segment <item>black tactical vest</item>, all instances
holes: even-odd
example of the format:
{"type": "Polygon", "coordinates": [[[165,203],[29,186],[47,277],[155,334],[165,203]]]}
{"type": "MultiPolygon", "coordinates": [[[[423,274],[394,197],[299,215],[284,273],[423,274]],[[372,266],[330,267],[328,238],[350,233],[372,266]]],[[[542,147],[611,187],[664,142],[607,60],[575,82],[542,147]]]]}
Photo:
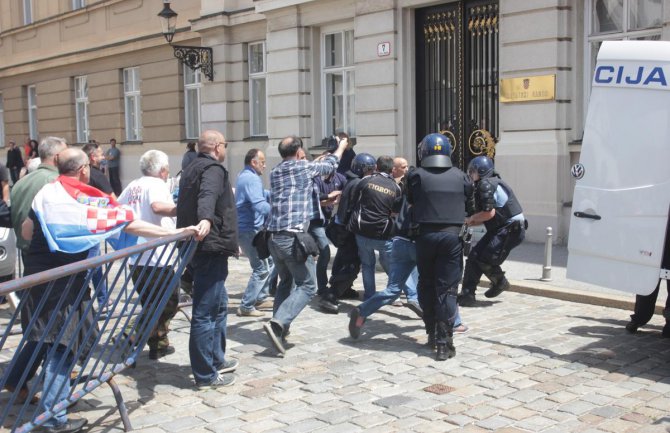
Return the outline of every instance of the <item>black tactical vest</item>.
{"type": "Polygon", "coordinates": [[[408,181],[410,201],[413,205],[414,221],[420,225],[432,224],[439,225],[462,225],[466,216],[466,198],[471,190],[471,185],[466,175],[459,169],[454,167],[449,169],[437,168],[418,168],[409,173],[408,181]]]}
{"type": "MultiPolygon", "coordinates": [[[[476,188],[483,182],[488,182],[494,186],[494,192],[500,185],[508,195],[508,199],[504,206],[495,208],[495,217],[485,223],[486,231],[495,230],[507,224],[510,218],[523,212],[522,208],[515,195],[511,187],[498,177],[491,177],[477,182],[476,188]]],[[[478,197],[478,193],[474,196],[478,197]]]]}

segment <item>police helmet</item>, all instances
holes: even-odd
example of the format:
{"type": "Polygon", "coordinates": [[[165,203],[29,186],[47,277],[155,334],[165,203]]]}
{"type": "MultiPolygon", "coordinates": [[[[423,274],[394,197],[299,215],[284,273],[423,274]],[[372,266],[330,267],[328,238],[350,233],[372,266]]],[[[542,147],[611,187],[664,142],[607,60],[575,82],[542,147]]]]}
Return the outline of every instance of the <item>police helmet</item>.
{"type": "Polygon", "coordinates": [[[359,177],[363,177],[367,171],[374,170],[376,167],[376,161],[374,157],[370,154],[366,153],[360,153],[355,156],[351,164],[350,170],[359,177]]]}
{"type": "Polygon", "coordinates": [[[452,151],[452,145],[448,137],[442,134],[436,133],[432,133],[425,136],[418,146],[418,156],[422,168],[447,168],[452,167],[451,155],[452,151]]]}
{"type": "Polygon", "coordinates": [[[467,172],[469,173],[476,172],[482,180],[483,179],[488,178],[493,174],[494,170],[494,164],[492,160],[487,156],[478,156],[471,160],[468,166],[467,172]]]}

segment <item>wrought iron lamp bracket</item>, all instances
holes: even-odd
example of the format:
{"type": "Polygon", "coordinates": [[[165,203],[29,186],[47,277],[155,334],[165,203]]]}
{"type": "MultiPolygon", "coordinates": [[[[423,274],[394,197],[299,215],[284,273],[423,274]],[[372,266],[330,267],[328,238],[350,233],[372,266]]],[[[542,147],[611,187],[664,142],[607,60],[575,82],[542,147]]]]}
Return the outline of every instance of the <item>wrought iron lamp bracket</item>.
{"type": "Polygon", "coordinates": [[[213,81],[213,50],[209,47],[197,47],[172,45],[174,52],[174,56],[180,60],[193,71],[200,69],[205,76],[211,81],[213,81]]]}

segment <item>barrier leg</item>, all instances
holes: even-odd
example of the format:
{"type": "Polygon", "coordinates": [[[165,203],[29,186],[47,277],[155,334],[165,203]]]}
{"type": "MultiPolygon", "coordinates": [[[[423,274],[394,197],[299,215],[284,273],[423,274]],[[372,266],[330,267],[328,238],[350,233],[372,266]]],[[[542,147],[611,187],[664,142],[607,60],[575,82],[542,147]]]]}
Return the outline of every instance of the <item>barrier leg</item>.
{"type": "Polygon", "coordinates": [[[118,386],[112,377],[106,383],[111,387],[124,427],[124,431],[127,432],[134,430],[131,425],[126,406],[118,386]]]}

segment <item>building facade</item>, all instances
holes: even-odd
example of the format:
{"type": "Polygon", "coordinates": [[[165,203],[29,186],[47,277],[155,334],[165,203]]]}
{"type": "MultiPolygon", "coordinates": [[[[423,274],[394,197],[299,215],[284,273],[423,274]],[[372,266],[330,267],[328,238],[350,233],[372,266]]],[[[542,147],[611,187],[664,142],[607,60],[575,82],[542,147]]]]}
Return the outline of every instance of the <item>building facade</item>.
{"type": "Polygon", "coordinates": [[[229,144],[226,165],[236,174],[249,147],[265,149],[270,165],[279,160],[276,148],[279,139],[292,133],[301,136],[313,155],[320,153],[323,138],[343,130],[356,139],[355,151],[404,156],[416,165],[416,144],[426,133],[442,131],[455,142],[454,161],[462,167],[476,154],[494,154],[497,168],[515,188],[530,222],[529,240],[542,241],[547,226],[553,227],[555,242],[566,243],[573,188],[569,166],[578,160],[593,67],[599,44],[605,40],[637,39],[670,40],[670,0],[463,0],[459,1],[389,0],[180,0],[171,6],[179,14],[174,45],[211,47],[213,80],[181,64],[161,34],[159,18],[162,2],[141,0],[8,0],[0,3],[0,140],[60,134],[74,144],[94,139],[106,144],[113,136],[122,145],[122,176],[126,181],[138,175],[137,156],[148,149],[159,148],[171,155],[175,169],[187,142],[209,127],[223,131],[229,144]],[[510,91],[507,86],[520,86],[521,92],[510,91]]]}

